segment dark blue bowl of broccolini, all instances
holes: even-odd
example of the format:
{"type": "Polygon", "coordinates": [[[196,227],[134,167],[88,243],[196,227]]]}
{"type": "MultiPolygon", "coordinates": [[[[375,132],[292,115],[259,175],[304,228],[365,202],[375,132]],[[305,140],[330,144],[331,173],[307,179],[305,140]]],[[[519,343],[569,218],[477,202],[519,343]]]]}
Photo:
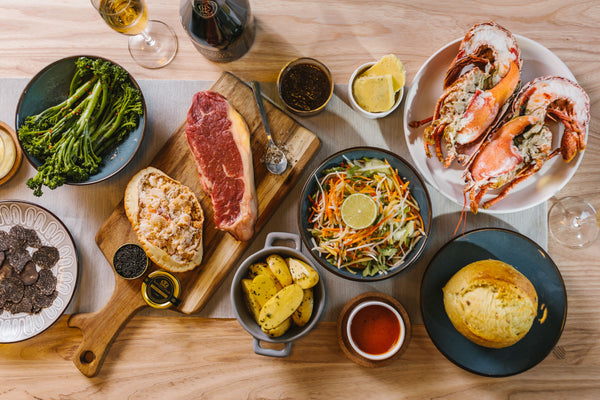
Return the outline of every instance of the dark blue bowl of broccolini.
{"type": "Polygon", "coordinates": [[[112,177],[127,165],[139,148],[144,135],[146,107],[143,95],[137,83],[125,69],[111,61],[98,56],[74,56],[61,59],[47,66],[34,76],[21,95],[16,109],[16,125],[20,144],[27,159],[37,169],[37,173],[26,182],[36,196],[42,196],[42,188],[54,189],[64,184],[79,185],[93,184],[112,177]]]}

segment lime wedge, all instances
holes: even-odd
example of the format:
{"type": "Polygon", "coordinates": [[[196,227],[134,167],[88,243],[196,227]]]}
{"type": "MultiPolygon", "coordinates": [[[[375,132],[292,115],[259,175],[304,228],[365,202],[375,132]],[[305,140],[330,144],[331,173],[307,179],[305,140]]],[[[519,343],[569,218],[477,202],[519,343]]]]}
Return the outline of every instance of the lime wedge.
{"type": "Polygon", "coordinates": [[[364,194],[352,194],[344,200],[341,209],[341,214],[343,222],[350,227],[354,229],[363,229],[368,227],[373,224],[377,216],[377,206],[374,200],[370,197],[364,194]]]}

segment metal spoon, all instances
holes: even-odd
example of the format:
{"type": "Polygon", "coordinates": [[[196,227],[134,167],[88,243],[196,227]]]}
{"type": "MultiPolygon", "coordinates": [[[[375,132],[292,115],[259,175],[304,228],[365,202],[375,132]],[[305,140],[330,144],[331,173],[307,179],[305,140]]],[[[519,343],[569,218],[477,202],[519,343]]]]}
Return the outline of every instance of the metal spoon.
{"type": "Polygon", "coordinates": [[[284,153],[274,142],[272,138],[263,102],[259,83],[256,81],[252,81],[251,84],[255,98],[262,120],[264,128],[266,132],[268,141],[267,150],[264,158],[264,162],[268,171],[276,175],[282,174],[287,169],[287,159],[284,153]]]}

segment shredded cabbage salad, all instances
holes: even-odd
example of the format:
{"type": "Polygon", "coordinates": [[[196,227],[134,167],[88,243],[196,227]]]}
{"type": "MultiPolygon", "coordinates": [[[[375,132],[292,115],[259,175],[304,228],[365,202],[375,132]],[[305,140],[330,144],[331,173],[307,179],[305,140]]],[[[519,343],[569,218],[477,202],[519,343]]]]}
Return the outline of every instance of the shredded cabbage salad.
{"type": "Polygon", "coordinates": [[[345,160],[340,166],[323,171],[321,178],[317,178],[318,191],[308,198],[311,202],[311,213],[309,219],[309,231],[312,235],[312,250],[323,256],[333,265],[340,269],[346,269],[352,273],[362,270],[362,276],[373,276],[386,273],[404,262],[405,258],[425,234],[419,207],[408,188],[410,182],[404,182],[386,160],[364,158],[357,160],[345,160]],[[342,204],[347,197],[357,192],[370,196],[376,203],[378,210],[377,216],[372,225],[363,229],[354,229],[346,225],[342,220],[341,211],[342,204]]]}

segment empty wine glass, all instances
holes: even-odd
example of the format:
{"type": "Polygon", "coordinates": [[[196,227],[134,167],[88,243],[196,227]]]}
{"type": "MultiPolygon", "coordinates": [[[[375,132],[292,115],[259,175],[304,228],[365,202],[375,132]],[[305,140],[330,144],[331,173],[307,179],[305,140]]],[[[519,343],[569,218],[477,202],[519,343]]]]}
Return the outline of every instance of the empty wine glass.
{"type": "Polygon", "coordinates": [[[148,20],[148,11],[144,0],[91,0],[92,4],[111,28],[118,32],[129,36],[129,50],[132,57],[138,64],[144,67],[153,69],[162,67],[170,63],[175,56],[178,46],[177,38],[173,30],[163,22],[154,20],[148,20]]]}
{"type": "Polygon", "coordinates": [[[568,247],[575,248],[580,248],[585,247],[593,243],[596,239],[600,231],[600,217],[594,208],[590,203],[579,197],[575,196],[570,196],[561,199],[552,205],[548,213],[548,221],[549,229],[553,237],[560,243],[568,247]]]}

